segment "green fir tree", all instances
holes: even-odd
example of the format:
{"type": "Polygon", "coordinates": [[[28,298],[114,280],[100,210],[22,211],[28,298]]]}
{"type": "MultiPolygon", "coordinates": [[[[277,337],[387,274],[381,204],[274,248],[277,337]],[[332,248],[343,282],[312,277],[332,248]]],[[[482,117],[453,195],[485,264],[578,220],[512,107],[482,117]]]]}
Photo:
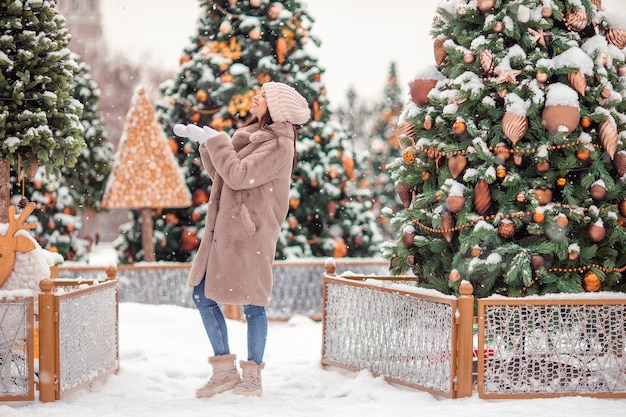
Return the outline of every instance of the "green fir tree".
{"type": "Polygon", "coordinates": [[[73,79],[72,96],[84,105],[81,120],[83,127],[82,137],[87,145],[80,150],[80,157],[74,167],[61,167],[59,175],[46,173],[45,167],[40,167],[32,181],[26,180],[16,169],[13,173],[12,190],[13,200],[16,205],[22,197],[37,204],[37,210],[33,212],[30,221],[38,223],[37,227],[32,230],[34,236],[42,247],[51,251],[60,253],[66,260],[80,260],[86,255],[92,242],[97,239],[97,235],[80,237],[83,230],[85,216],[94,216],[99,207],[113,159],[113,146],[108,140],[104,130],[102,117],[98,107],[100,92],[92,78],[89,66],[80,60],[78,55],[72,53],[72,59],[78,63],[78,69],[73,79]]]}
{"type": "Polygon", "coordinates": [[[80,122],[82,104],[72,96],[73,78],[79,67],[67,48],[70,36],[65,26],[65,21],[56,10],[54,1],[17,2],[10,0],[0,0],[0,222],[6,222],[8,214],[11,168],[24,167],[23,173],[32,179],[40,165],[49,173],[59,173],[61,167],[75,165],[85,144],[82,138],[83,128],[80,122]]]}
{"type": "MultiPolygon", "coordinates": [[[[319,41],[311,33],[312,18],[300,1],[271,2],[267,0],[234,1],[222,0],[217,1],[201,0],[201,11],[196,34],[182,55],[180,70],[174,78],[162,84],[163,100],[154,106],[182,170],[193,199],[193,206],[188,209],[166,209],[158,213],[154,223],[156,260],[190,261],[202,236],[211,183],[201,166],[197,144],[173,135],[172,128],[177,123],[194,123],[200,126],[207,125],[231,135],[251,119],[252,98],[266,81],[278,81],[294,86],[311,105],[311,120],[300,129],[297,147],[298,161],[293,173],[289,217],[283,226],[276,253],[276,259],[316,256],[368,256],[377,253],[381,240],[377,225],[370,209],[371,201],[355,193],[358,174],[348,136],[341,127],[332,122],[322,78],[324,71],[303,46],[308,42],[319,46],[319,41]]],[[[140,238],[137,213],[124,228],[124,234],[116,246],[124,262],[141,261],[141,255],[134,251],[140,238]]]]}
{"type": "Polygon", "coordinates": [[[623,272],[626,268],[625,198],[626,150],[624,138],[626,127],[626,18],[617,11],[601,10],[600,0],[495,0],[441,1],[432,26],[436,67],[424,67],[411,85],[411,99],[406,104],[400,120],[402,157],[393,162],[390,169],[405,208],[389,219],[397,230],[397,239],[383,249],[395,275],[411,270],[419,279],[419,285],[457,294],[461,280],[470,281],[478,298],[496,294],[512,296],[565,292],[570,293],[599,290],[626,291],[623,272]]]}

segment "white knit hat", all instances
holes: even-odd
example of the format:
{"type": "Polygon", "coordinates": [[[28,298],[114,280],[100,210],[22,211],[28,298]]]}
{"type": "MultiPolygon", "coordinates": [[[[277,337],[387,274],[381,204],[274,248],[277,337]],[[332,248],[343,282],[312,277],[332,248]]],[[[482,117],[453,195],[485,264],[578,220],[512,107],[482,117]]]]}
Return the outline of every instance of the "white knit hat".
{"type": "Polygon", "coordinates": [[[306,123],[310,117],[310,110],[307,102],[305,98],[293,88],[285,84],[278,82],[267,82],[262,85],[263,90],[265,94],[270,115],[274,122],[289,122],[298,125],[306,123]]]}

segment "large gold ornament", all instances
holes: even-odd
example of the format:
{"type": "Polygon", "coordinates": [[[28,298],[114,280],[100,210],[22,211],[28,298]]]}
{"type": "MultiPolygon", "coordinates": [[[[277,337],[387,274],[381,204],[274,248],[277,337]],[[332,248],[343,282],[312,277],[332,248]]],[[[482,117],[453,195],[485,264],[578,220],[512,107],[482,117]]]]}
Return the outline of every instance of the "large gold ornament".
{"type": "Polygon", "coordinates": [[[473,207],[475,212],[482,216],[487,214],[491,205],[492,201],[491,194],[488,183],[482,179],[479,179],[476,184],[474,188],[473,197],[473,207]]]}
{"type": "Polygon", "coordinates": [[[528,120],[526,116],[507,112],[504,115],[502,121],[502,130],[504,134],[511,142],[514,145],[525,135],[528,129],[528,120]]]}
{"type": "Polygon", "coordinates": [[[573,31],[581,31],[587,26],[588,22],[588,17],[586,12],[578,10],[571,10],[566,12],[564,22],[568,30],[573,31]]]}
{"type": "Polygon", "coordinates": [[[620,49],[624,49],[626,46],[626,30],[613,28],[611,28],[606,31],[605,36],[608,41],[615,46],[620,49]]]}
{"type": "Polygon", "coordinates": [[[613,160],[617,148],[618,136],[618,132],[614,124],[608,119],[604,119],[599,125],[598,130],[600,141],[604,149],[609,155],[613,160]]]}
{"type": "Polygon", "coordinates": [[[567,77],[570,84],[573,88],[575,90],[582,96],[584,96],[586,91],[586,79],[584,75],[579,71],[567,74],[567,77]]]}

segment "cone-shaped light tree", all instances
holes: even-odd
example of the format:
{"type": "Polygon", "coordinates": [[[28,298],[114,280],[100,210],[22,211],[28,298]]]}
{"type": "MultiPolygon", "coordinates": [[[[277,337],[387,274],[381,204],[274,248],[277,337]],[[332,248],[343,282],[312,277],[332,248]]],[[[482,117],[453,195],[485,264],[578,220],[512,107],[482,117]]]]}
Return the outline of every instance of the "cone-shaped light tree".
{"type": "MultiPolygon", "coordinates": [[[[300,129],[297,145],[298,161],[293,173],[289,218],[283,226],[277,249],[276,258],[311,256],[347,256],[370,255],[377,252],[381,240],[375,220],[370,209],[371,201],[352,194],[358,177],[347,136],[340,127],[331,122],[322,76],[323,71],[304,46],[308,43],[320,44],[310,31],[312,19],[300,1],[271,2],[267,0],[234,1],[230,0],[201,0],[197,31],[182,55],[178,74],[162,85],[163,100],[156,104],[156,110],[173,150],[186,178],[186,183],[192,195],[192,207],[184,210],[163,210],[155,221],[156,236],[165,240],[156,243],[158,260],[190,261],[202,236],[211,183],[201,166],[197,144],[173,135],[172,128],[177,123],[194,123],[200,126],[207,125],[230,134],[251,120],[252,97],[266,81],[278,81],[293,86],[307,99],[311,108],[311,120],[300,129]]],[[[129,262],[142,259],[133,250],[137,234],[127,233],[116,247],[119,251],[127,253],[129,262]]],[[[128,231],[137,229],[138,225],[132,222],[124,226],[128,231]]]]}
{"type": "Polygon", "coordinates": [[[479,298],[493,294],[520,296],[540,293],[626,290],[623,273],[626,268],[626,234],[624,228],[626,213],[626,145],[623,138],[626,127],[626,18],[617,10],[604,10],[600,0],[505,1],[499,0],[441,1],[433,23],[435,66],[422,69],[411,85],[411,94],[400,119],[402,155],[390,168],[405,208],[390,218],[398,232],[397,241],[384,247],[394,274],[412,270],[419,278],[420,285],[437,289],[445,293],[457,293],[461,280],[470,280],[479,298]]]}
{"type": "MultiPolygon", "coordinates": [[[[139,85],[134,92],[110,176],[107,182],[101,205],[105,209],[124,208],[140,208],[139,223],[142,227],[139,236],[141,243],[135,250],[140,251],[141,259],[145,261],[156,261],[154,241],[153,211],[171,207],[188,207],[191,203],[191,197],[184,183],[184,179],[168,145],[167,140],[156,118],[155,113],[143,87],[139,85]]],[[[122,236],[129,232],[123,228],[122,236]]]]}
{"type": "Polygon", "coordinates": [[[57,13],[53,2],[20,2],[1,0],[0,7],[0,223],[6,223],[10,198],[10,167],[20,165],[20,181],[23,176],[33,178],[38,166],[44,166],[49,173],[59,172],[59,167],[75,165],[81,148],[86,146],[82,137],[83,127],[79,120],[82,110],[82,104],[72,96],[73,77],[78,68],[67,46],[70,38],[63,18],[57,13]]]}

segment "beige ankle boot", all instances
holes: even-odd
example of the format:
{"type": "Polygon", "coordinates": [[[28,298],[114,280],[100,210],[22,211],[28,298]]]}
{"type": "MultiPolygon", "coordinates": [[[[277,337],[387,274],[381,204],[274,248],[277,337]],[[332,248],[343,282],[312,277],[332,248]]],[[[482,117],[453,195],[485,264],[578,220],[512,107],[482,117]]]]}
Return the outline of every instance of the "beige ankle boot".
{"type": "Polygon", "coordinates": [[[264,367],[264,362],[258,365],[253,361],[240,361],[240,366],[242,370],[242,378],[233,391],[235,394],[247,396],[260,396],[262,393],[262,386],[261,371],[264,367]]]}
{"type": "Polygon", "coordinates": [[[232,354],[228,355],[224,355],[209,357],[208,362],[213,366],[213,373],[209,381],[202,387],[196,391],[196,396],[199,398],[211,397],[217,394],[234,388],[241,380],[239,373],[235,365],[236,355],[232,354]]]}

